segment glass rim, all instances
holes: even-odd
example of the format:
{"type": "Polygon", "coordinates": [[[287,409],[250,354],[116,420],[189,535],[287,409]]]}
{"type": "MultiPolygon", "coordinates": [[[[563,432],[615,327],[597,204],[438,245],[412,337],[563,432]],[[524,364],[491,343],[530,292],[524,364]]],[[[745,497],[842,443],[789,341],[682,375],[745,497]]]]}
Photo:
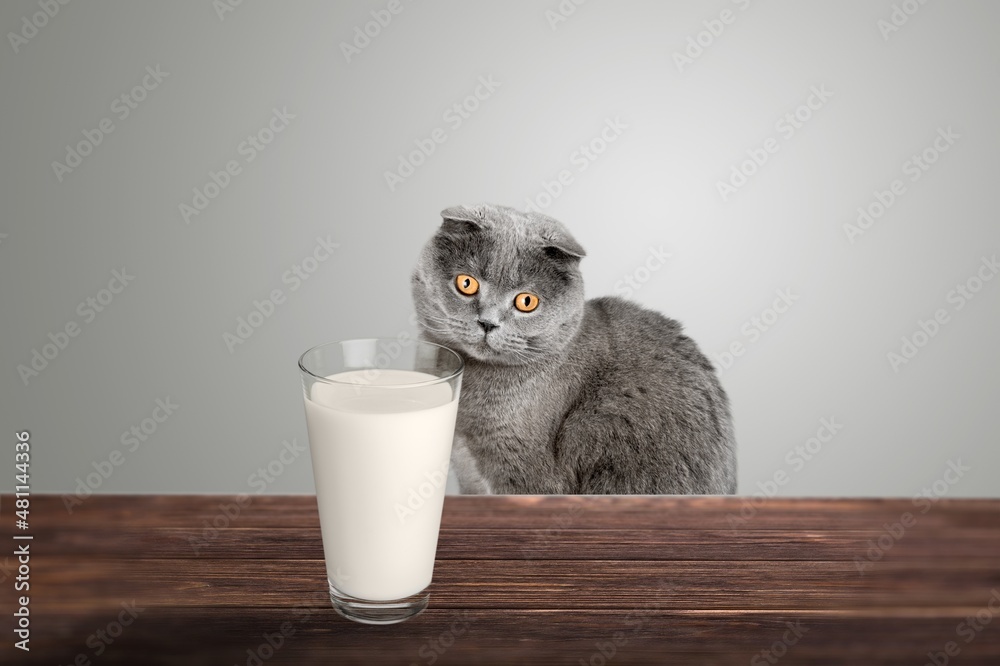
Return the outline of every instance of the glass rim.
{"type": "MultiPolygon", "coordinates": [[[[307,355],[323,347],[351,342],[384,341],[400,342],[397,338],[370,337],[372,338],[351,338],[334,340],[316,345],[306,350],[298,359],[298,366],[301,372],[314,380],[331,385],[364,388],[365,385],[352,382],[334,380],[318,375],[306,368],[303,362],[307,355]]],[[[379,389],[409,388],[432,385],[450,381],[461,375],[464,371],[465,361],[455,350],[440,344],[418,339],[412,341],[419,345],[425,345],[446,351],[459,361],[456,369],[446,376],[436,378],[432,380],[425,380],[414,382],[378,385],[379,389]]],[[[373,368],[380,370],[385,368],[373,368]]]]}

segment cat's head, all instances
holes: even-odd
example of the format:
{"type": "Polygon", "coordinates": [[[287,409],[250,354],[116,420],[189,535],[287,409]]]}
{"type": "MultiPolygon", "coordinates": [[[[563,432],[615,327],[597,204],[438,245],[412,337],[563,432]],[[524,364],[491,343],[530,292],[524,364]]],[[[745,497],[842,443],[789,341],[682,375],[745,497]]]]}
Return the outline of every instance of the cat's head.
{"type": "Polygon", "coordinates": [[[523,213],[512,208],[486,204],[448,208],[441,213],[444,222],[424,248],[412,277],[412,292],[419,323],[428,338],[482,362],[503,365],[526,365],[561,351],[577,331],[583,314],[584,292],[579,263],[586,252],[559,221],[538,213],[523,213]]]}

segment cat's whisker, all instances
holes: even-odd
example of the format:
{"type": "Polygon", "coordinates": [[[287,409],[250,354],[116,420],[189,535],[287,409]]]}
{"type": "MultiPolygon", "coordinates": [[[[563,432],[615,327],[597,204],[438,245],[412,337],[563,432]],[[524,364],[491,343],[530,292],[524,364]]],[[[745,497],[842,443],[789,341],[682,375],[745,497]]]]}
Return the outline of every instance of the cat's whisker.
{"type": "Polygon", "coordinates": [[[423,330],[434,333],[443,334],[451,334],[452,331],[445,329],[440,329],[424,326],[423,330]]]}
{"type": "Polygon", "coordinates": [[[545,352],[540,349],[529,346],[531,345],[526,345],[518,348],[518,350],[529,356],[540,357],[544,356],[545,352]]]}
{"type": "Polygon", "coordinates": [[[519,360],[523,361],[527,360],[523,358],[517,350],[508,350],[507,354],[508,353],[515,358],[519,360]]]}

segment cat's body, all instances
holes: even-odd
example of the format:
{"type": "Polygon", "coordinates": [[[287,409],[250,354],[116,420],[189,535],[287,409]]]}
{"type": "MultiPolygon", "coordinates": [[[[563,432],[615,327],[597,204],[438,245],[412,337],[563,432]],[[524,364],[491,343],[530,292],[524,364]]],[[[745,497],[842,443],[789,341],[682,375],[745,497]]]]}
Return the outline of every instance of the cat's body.
{"type": "Polygon", "coordinates": [[[414,297],[424,337],[457,350],[466,361],[452,460],[463,493],[544,494],[722,494],[736,491],[735,446],[727,400],[710,363],[676,322],[617,297],[584,301],[578,265],[584,251],[560,224],[550,218],[493,206],[445,210],[445,223],[425,249],[413,277],[414,297]],[[534,310],[524,312],[511,301],[527,296],[537,298],[534,310]],[[477,291],[466,295],[454,282],[473,276],[477,291]]]}

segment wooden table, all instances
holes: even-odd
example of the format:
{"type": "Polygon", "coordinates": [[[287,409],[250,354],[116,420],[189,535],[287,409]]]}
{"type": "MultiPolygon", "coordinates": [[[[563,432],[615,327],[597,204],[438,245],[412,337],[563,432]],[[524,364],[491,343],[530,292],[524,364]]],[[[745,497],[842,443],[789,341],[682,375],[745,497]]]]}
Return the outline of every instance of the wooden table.
{"type": "Polygon", "coordinates": [[[91,496],[69,514],[58,496],[32,496],[30,529],[15,531],[11,496],[3,496],[0,517],[5,543],[14,545],[13,534],[30,534],[30,654],[12,648],[13,584],[18,565],[4,546],[2,663],[87,664],[553,664],[925,664],[933,653],[939,664],[1000,664],[1000,616],[1000,586],[1000,500],[939,501],[923,512],[909,500],[813,500],[676,497],[450,497],[446,500],[430,608],[410,622],[386,627],[363,626],[338,617],[329,603],[315,499],[308,496],[253,496],[242,501],[230,496],[91,496]]]}

